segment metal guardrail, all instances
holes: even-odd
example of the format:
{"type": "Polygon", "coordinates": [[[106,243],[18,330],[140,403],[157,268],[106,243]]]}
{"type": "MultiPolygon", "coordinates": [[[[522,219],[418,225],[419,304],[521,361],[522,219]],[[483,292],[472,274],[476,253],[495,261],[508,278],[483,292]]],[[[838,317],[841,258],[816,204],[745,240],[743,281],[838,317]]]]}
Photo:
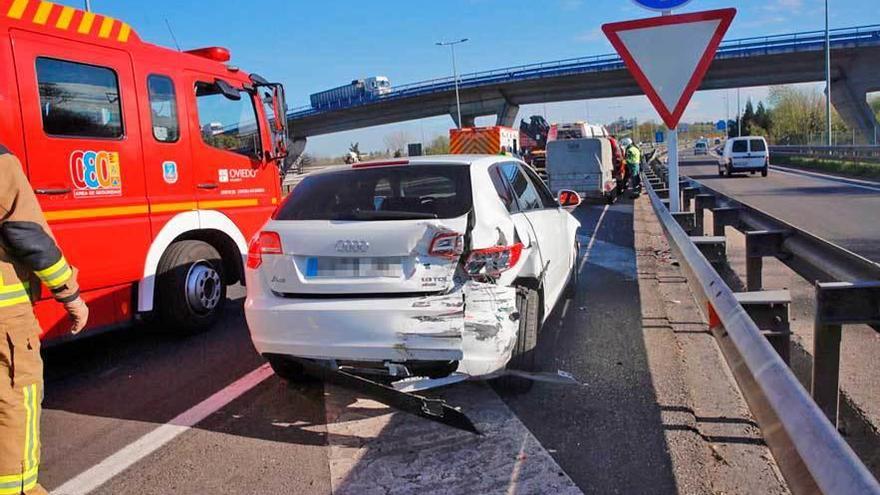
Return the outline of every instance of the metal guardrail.
{"type": "MultiPolygon", "coordinates": [[[[515,66],[464,74],[459,77],[460,87],[464,89],[478,86],[547,77],[621,69],[624,65],[618,54],[603,54],[594,56],[582,57],[515,66]]],[[[820,49],[824,46],[824,31],[811,31],[806,32],[729,40],[722,42],[715,59],[736,58],[758,55],[820,49]]],[[[374,98],[347,101],[317,109],[308,105],[295,108],[288,113],[288,118],[293,119],[388,100],[452,90],[454,86],[454,78],[450,76],[396,86],[390,93],[374,98]]],[[[831,31],[832,48],[847,48],[863,43],[880,44],[880,24],[836,29],[831,31]]]]}
{"type": "Polygon", "coordinates": [[[779,155],[821,159],[826,159],[857,162],[876,163],[880,164],[880,146],[873,146],[867,145],[861,146],[858,145],[854,146],[770,146],[770,150],[771,154],[779,155]]]}
{"type": "MultiPolygon", "coordinates": [[[[729,366],[755,417],[789,487],[795,493],[854,494],[880,494],[880,485],[840,435],[767,340],[733,293],[668,209],[652,186],[652,180],[645,180],[645,187],[675,256],[680,260],[681,266],[729,366]]],[[[646,170],[647,177],[654,174],[646,170]]]]}

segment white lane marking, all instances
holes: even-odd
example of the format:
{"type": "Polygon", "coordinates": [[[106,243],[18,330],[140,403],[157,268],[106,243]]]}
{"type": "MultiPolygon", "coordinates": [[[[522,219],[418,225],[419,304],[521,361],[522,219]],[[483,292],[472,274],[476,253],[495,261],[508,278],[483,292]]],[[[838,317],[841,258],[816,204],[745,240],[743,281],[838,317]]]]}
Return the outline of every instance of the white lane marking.
{"type": "Polygon", "coordinates": [[[268,364],[264,364],[198,404],[116,452],[88,470],[78,475],[53,491],[52,495],[74,495],[87,494],[96,489],[140,460],[146,457],[253,388],[271,376],[273,372],[268,364]]]}
{"type": "Polygon", "coordinates": [[[583,269],[590,255],[592,249],[595,243],[598,231],[602,224],[604,218],[608,210],[610,205],[605,204],[603,210],[591,235],[591,237],[580,264],[578,268],[579,274],[583,269]]]}
{"type": "Polygon", "coordinates": [[[571,301],[571,299],[566,299],[560,319],[564,320],[567,314],[570,307],[571,301]]]}
{"type": "Polygon", "coordinates": [[[832,176],[814,172],[788,168],[775,165],[771,165],[771,170],[784,174],[802,177],[809,177],[834,183],[836,185],[841,185],[880,192],[880,183],[832,176]],[[869,184],[875,187],[868,186],[864,184],[869,184]]]}

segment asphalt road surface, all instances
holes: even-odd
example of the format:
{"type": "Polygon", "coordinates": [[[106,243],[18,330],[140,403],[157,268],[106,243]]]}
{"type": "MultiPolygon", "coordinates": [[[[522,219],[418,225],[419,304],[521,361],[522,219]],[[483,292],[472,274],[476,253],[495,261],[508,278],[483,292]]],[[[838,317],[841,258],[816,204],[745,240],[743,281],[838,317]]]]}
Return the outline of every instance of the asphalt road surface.
{"type": "MultiPolygon", "coordinates": [[[[583,247],[577,298],[559,305],[538,339],[542,370],[571,373],[580,385],[538,383],[525,395],[508,395],[483,382],[463,383],[433,392],[464,410],[484,434],[477,436],[393,410],[357,393],[320,383],[290,386],[272,374],[251,345],[241,309],[243,290],[232,290],[226,316],[212,332],[187,338],[175,335],[174,330],[145,325],[47,350],[41,482],[54,493],[148,494],[257,493],[337,494],[406,493],[640,493],[785,492],[760,436],[698,315],[685,304],[688,294],[665,298],[654,273],[643,277],[636,255],[632,200],[610,206],[591,204],[578,209],[583,247]],[[680,339],[664,307],[681,307],[673,319],[690,323],[680,336],[701,341],[700,348],[680,339]],[[710,435],[708,428],[724,429],[724,434],[710,435]]],[[[685,287],[679,275],[665,276],[680,290],[685,287]]]]}
{"type": "Polygon", "coordinates": [[[880,262],[880,184],[805,173],[783,167],[772,167],[766,179],[758,174],[736,174],[732,177],[719,177],[717,162],[710,158],[688,156],[681,164],[681,173],[741,202],[759,209],[786,222],[876,262],[880,262]]]}

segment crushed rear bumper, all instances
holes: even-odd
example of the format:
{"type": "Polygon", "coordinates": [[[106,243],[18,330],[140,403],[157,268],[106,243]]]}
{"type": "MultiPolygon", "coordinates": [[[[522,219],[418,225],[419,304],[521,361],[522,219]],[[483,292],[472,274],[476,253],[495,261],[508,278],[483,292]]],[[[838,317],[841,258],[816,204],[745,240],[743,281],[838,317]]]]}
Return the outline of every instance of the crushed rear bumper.
{"type": "Polygon", "coordinates": [[[502,370],[510,359],[518,328],[518,314],[516,310],[516,289],[471,281],[458,285],[449,293],[429,296],[403,297],[304,298],[300,299],[280,297],[269,290],[260,271],[247,270],[248,297],[245,304],[245,312],[254,345],[261,354],[277,354],[300,358],[375,363],[403,363],[425,361],[459,361],[457,372],[473,376],[487,375],[502,370]]]}

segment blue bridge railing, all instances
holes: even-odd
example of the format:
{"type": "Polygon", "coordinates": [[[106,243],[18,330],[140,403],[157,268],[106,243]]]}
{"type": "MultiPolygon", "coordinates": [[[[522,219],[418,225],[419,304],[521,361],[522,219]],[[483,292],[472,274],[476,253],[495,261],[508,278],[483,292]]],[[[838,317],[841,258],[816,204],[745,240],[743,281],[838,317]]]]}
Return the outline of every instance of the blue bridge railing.
{"type": "MultiPolygon", "coordinates": [[[[509,67],[464,74],[459,77],[459,86],[464,89],[494,84],[541,78],[621,69],[625,65],[617,54],[603,54],[509,67]]],[[[715,58],[724,59],[813,50],[824,47],[825,31],[810,31],[802,33],[774,35],[730,40],[722,43],[715,58]]],[[[448,91],[454,89],[454,77],[448,76],[439,78],[396,86],[390,93],[375,97],[335,102],[330,105],[319,108],[305,106],[292,109],[287,117],[294,120],[306,117],[379,102],[448,91]]],[[[847,48],[857,46],[880,44],[880,24],[856,27],[835,29],[830,32],[832,48],[847,48]]]]}

